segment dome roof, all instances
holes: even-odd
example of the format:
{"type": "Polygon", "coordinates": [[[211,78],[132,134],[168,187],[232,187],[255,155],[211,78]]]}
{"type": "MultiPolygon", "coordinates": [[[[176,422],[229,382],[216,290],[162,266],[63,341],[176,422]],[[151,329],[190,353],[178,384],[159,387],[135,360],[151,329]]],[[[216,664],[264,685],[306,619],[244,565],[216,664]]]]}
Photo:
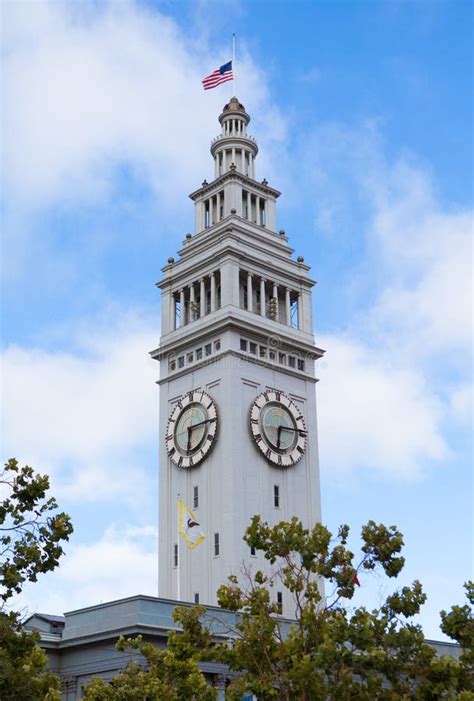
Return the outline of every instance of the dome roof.
{"type": "Polygon", "coordinates": [[[223,118],[229,115],[234,115],[238,114],[244,117],[247,124],[250,120],[249,116],[246,112],[244,105],[234,96],[233,96],[228,103],[224,105],[223,110],[218,120],[222,123],[223,118]]]}

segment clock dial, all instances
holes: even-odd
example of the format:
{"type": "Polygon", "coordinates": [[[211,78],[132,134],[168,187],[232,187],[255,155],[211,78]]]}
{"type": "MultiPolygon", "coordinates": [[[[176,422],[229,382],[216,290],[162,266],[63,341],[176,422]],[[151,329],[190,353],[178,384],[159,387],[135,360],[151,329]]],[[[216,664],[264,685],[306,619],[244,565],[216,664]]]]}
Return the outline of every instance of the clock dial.
{"type": "Polygon", "coordinates": [[[256,398],[250,409],[250,426],[253,437],[258,447],[269,462],[281,467],[290,467],[300,460],[305,451],[307,434],[304,418],[295,404],[284,393],[274,390],[267,390],[256,398]]]}
{"type": "Polygon", "coordinates": [[[216,437],[218,420],[216,403],[205,391],[198,390],[187,393],[179,400],[170,414],[166,434],[166,445],[169,456],[173,463],[180,467],[188,468],[197,465],[206,457],[213,445],[216,437]]]}

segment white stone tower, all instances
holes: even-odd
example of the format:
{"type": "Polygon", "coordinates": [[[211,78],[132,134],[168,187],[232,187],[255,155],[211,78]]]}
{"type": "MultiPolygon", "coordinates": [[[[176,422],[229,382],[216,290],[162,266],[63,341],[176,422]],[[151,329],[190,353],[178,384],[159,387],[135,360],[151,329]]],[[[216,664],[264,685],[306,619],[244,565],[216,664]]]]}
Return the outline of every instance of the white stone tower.
{"type": "MultiPolygon", "coordinates": [[[[312,329],[311,278],[301,256],[295,262],[284,231],[276,231],[275,203],[280,193],[265,181],[256,181],[255,161],[259,146],[246,132],[250,117],[234,96],[218,118],[223,130],[211,143],[215,177],[190,195],[195,205],[195,235],[187,234],[177,261],[169,257],[159,286],[162,293],[162,333],[160,347],[150,354],[160,362],[160,445],[159,596],[175,599],[178,591],[176,559],[177,529],[177,493],[194,512],[207,539],[192,551],[181,540],[179,574],[181,600],[216,604],[216,591],[231,573],[241,576],[243,568],[265,568],[267,564],[251,551],[241,538],[254,513],[273,523],[297,516],[309,527],[321,518],[315,385],[315,362],[324,352],[315,346],[312,329]]],[[[291,615],[292,603],[281,587],[275,587],[275,599],[281,602],[282,613],[291,615]]]]}

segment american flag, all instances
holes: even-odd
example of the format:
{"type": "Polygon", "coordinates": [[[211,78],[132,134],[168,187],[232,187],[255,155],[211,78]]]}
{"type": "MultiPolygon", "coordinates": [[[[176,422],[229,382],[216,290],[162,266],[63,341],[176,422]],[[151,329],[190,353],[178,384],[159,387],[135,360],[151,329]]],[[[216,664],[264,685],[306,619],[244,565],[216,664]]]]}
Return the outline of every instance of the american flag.
{"type": "Polygon", "coordinates": [[[232,61],[230,61],[219,68],[214,71],[209,75],[202,80],[203,86],[205,90],[213,88],[223,83],[233,79],[232,61]]]}

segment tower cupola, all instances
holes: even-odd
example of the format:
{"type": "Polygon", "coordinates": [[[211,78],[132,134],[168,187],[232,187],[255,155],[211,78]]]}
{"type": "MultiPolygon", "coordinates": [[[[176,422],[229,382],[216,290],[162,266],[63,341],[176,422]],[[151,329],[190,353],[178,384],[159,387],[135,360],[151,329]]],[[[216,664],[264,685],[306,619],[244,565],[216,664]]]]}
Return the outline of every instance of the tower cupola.
{"type": "Polygon", "coordinates": [[[234,96],[224,107],[219,119],[222,129],[222,133],[211,142],[211,153],[215,162],[215,178],[230,171],[234,165],[237,171],[251,178],[255,179],[255,171],[254,160],[258,152],[258,147],[255,139],[247,134],[247,127],[250,121],[250,117],[247,113],[243,104],[234,96]]]}

